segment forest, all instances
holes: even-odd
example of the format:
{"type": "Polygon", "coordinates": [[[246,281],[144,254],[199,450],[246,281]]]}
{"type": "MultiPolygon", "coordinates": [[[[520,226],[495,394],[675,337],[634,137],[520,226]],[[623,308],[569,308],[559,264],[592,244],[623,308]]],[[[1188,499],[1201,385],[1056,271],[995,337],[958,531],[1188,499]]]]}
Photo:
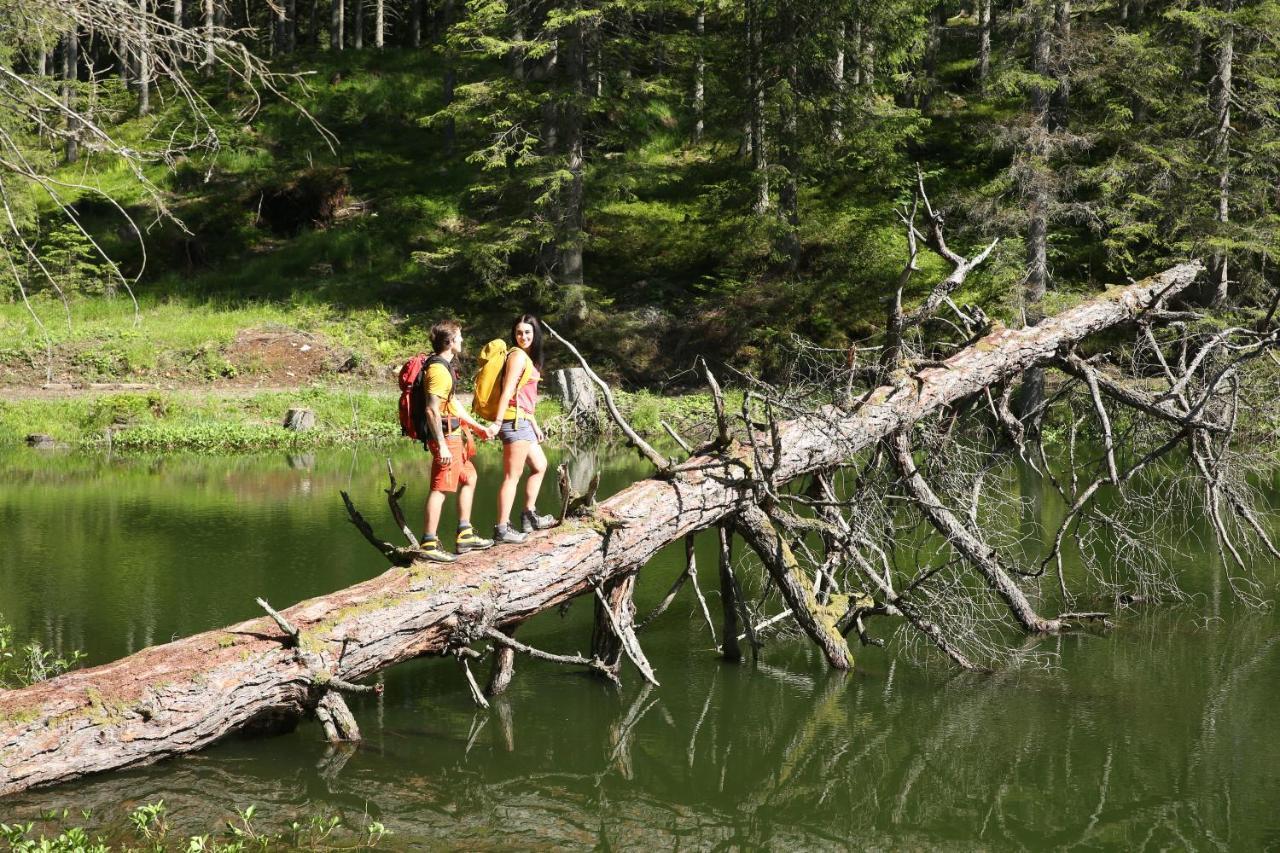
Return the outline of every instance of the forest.
{"type": "MultiPolygon", "coordinates": [[[[270,301],[356,308],[377,305],[416,319],[448,310],[483,326],[496,306],[525,306],[562,318],[616,377],[657,388],[701,353],[773,370],[790,335],[837,347],[870,341],[878,332],[908,248],[894,210],[909,201],[920,169],[956,243],[1000,242],[963,295],[1005,321],[1031,321],[1107,284],[1138,278],[1190,256],[1211,266],[1197,296],[1201,303],[1264,312],[1274,293],[1280,9],[1274,2],[976,3],[592,3],[410,2],[6,3],[4,157],[6,265],[0,283],[8,299],[121,293],[147,301],[270,301]]],[[[48,327],[58,312],[37,311],[48,327]]]]}

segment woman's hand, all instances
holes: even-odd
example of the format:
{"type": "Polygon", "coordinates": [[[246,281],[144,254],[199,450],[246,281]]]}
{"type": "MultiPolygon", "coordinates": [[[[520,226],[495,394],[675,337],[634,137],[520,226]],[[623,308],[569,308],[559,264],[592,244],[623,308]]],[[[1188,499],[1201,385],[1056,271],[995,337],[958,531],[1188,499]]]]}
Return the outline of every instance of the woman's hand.
{"type": "Polygon", "coordinates": [[[545,442],[545,435],[540,426],[535,422],[533,424],[533,428],[538,444],[545,442]]]}
{"type": "Polygon", "coordinates": [[[496,438],[501,428],[500,422],[494,422],[489,424],[485,428],[485,434],[488,439],[492,439],[496,438]]]}

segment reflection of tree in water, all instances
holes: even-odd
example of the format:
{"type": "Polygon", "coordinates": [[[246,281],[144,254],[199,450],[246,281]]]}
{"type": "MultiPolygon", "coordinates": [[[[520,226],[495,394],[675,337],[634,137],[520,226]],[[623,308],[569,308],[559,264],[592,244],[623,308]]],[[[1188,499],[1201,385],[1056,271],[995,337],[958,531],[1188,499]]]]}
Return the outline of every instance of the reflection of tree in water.
{"type": "Polygon", "coordinates": [[[299,736],[227,746],[213,753],[4,801],[6,815],[30,820],[49,807],[92,808],[95,818],[121,825],[129,809],[164,798],[175,833],[217,832],[236,810],[256,803],[261,828],[277,831],[310,814],[339,814],[353,827],[377,819],[395,832],[390,846],[439,845],[472,849],[546,847],[824,848],[886,846],[1183,847],[1206,843],[1235,848],[1262,847],[1280,746],[1257,740],[1274,686],[1262,675],[1274,670],[1280,651],[1273,617],[1245,616],[1226,628],[1192,628],[1184,612],[1143,619],[1139,634],[1116,638],[1060,638],[1064,666],[1060,672],[1009,672],[990,678],[925,674],[891,662],[887,674],[842,676],[821,671],[808,648],[789,655],[780,648],[758,672],[726,666],[702,681],[600,693],[578,725],[581,704],[559,710],[564,722],[550,725],[546,694],[532,691],[497,701],[489,715],[475,716],[460,705],[434,709],[419,727],[407,727],[408,716],[389,713],[386,727],[362,713],[368,741],[353,751],[334,751],[304,729],[299,736]],[[266,750],[288,752],[294,761],[239,760],[266,750]],[[1192,630],[1197,642],[1169,644],[1168,637],[1192,630]],[[1099,643],[1108,648],[1078,655],[1080,647],[1099,643]]]}

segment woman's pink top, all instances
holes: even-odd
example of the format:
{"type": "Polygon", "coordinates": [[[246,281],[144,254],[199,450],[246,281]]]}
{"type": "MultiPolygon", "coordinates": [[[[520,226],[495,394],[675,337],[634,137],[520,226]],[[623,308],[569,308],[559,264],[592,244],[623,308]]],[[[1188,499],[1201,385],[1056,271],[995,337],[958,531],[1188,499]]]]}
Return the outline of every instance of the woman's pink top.
{"type": "Polygon", "coordinates": [[[524,385],[517,389],[515,396],[515,404],[518,409],[530,414],[535,413],[537,400],[537,388],[540,377],[540,371],[530,363],[531,377],[524,385]]]}

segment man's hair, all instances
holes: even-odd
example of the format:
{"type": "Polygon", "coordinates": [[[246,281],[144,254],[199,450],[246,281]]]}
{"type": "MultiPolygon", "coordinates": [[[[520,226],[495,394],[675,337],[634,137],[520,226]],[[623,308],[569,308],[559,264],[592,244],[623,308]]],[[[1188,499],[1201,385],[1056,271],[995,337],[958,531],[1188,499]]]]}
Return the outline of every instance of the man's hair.
{"type": "Polygon", "coordinates": [[[449,347],[454,335],[461,330],[460,324],[454,320],[446,320],[437,323],[430,329],[430,338],[433,351],[438,354],[444,351],[449,347]]]}

